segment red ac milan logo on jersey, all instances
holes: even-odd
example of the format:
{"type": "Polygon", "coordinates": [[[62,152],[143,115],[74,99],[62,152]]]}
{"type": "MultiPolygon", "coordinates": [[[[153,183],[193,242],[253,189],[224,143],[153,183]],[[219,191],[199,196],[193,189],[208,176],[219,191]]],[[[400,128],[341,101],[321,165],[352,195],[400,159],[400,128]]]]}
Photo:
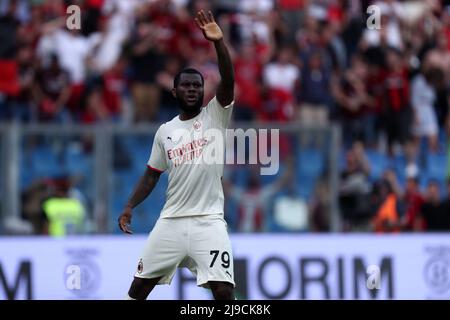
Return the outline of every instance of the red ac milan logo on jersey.
{"type": "Polygon", "coordinates": [[[140,260],[137,267],[137,271],[140,275],[142,273],[143,269],[143,262],[141,258],[140,260]]]}
{"type": "Polygon", "coordinates": [[[201,121],[200,123],[197,119],[193,124],[194,129],[197,131],[199,131],[199,130],[201,127],[201,121]]]}

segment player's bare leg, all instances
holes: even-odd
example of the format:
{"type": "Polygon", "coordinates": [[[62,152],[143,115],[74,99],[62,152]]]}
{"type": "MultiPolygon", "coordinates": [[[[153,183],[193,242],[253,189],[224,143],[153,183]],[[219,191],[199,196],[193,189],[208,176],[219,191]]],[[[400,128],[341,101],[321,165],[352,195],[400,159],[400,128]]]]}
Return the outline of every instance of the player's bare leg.
{"type": "Polygon", "coordinates": [[[137,300],[145,300],[153,289],[157,284],[161,278],[161,277],[149,279],[134,277],[134,279],[129,290],[128,295],[131,298],[137,300]]]}
{"type": "Polygon", "coordinates": [[[212,281],[208,281],[213,295],[215,300],[235,300],[234,291],[233,285],[227,282],[212,281]]]}

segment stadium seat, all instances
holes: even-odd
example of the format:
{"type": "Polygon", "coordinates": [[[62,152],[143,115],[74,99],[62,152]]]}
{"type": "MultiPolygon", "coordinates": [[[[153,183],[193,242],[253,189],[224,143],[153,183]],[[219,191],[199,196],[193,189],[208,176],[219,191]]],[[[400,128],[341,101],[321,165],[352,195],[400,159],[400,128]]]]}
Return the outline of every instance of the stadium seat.
{"type": "Polygon", "coordinates": [[[386,155],[374,150],[368,150],[366,153],[368,159],[371,167],[370,177],[372,181],[375,181],[381,178],[385,170],[392,166],[392,164],[390,160],[387,155],[386,155]]]}
{"type": "Polygon", "coordinates": [[[66,172],[66,168],[63,161],[57,157],[57,156],[50,147],[46,146],[39,146],[32,150],[30,155],[32,167],[33,177],[51,177],[58,176],[66,172]]]}
{"type": "Polygon", "coordinates": [[[303,176],[305,177],[299,176],[298,175],[298,180],[297,184],[298,188],[298,195],[303,198],[305,199],[309,199],[313,195],[316,182],[319,178],[320,177],[303,176]]]}
{"type": "Polygon", "coordinates": [[[401,186],[404,186],[406,182],[406,169],[407,163],[406,159],[404,155],[399,155],[393,158],[393,166],[395,170],[397,177],[398,180],[401,186]]]}
{"type": "Polygon", "coordinates": [[[278,174],[272,175],[261,175],[261,182],[263,186],[274,183],[278,179],[283,176],[285,168],[285,165],[281,163],[280,162],[278,174]]]}
{"type": "Polygon", "coordinates": [[[314,149],[303,149],[298,152],[298,174],[302,176],[307,176],[316,177],[323,173],[325,165],[325,158],[324,154],[320,150],[314,149]]]}
{"type": "Polygon", "coordinates": [[[298,152],[298,164],[296,169],[296,173],[299,195],[305,199],[309,199],[312,195],[314,191],[314,187],[316,182],[324,172],[325,170],[326,157],[322,151],[314,149],[304,149],[298,152]]]}
{"type": "Polygon", "coordinates": [[[427,155],[426,164],[426,170],[429,177],[440,181],[444,181],[446,177],[447,165],[447,156],[444,154],[429,154],[427,155]]]}
{"type": "Polygon", "coordinates": [[[88,154],[81,152],[74,151],[70,149],[66,150],[65,157],[67,169],[71,174],[81,174],[86,175],[90,174],[93,170],[94,166],[94,162],[92,156],[88,154]]]}

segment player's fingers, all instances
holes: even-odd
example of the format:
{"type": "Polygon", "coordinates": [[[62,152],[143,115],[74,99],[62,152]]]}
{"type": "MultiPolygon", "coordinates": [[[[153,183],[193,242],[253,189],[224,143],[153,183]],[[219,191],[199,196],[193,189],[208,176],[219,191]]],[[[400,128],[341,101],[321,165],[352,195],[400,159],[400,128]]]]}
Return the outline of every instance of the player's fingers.
{"type": "Polygon", "coordinates": [[[130,220],[123,216],[120,216],[118,220],[119,227],[121,231],[127,233],[131,233],[127,226],[130,222],[130,220]]]}
{"type": "Polygon", "coordinates": [[[205,22],[205,23],[209,23],[210,22],[208,17],[206,13],[202,10],[201,9],[201,14],[205,22]]]}
{"type": "Polygon", "coordinates": [[[121,230],[126,233],[130,234],[134,233],[128,228],[129,224],[128,222],[120,222],[120,224],[119,225],[121,230]]]}
{"type": "Polygon", "coordinates": [[[203,25],[202,19],[201,18],[200,11],[198,11],[196,16],[195,20],[199,22],[197,23],[200,23],[200,25],[203,25]]]}
{"type": "Polygon", "coordinates": [[[124,231],[122,227],[122,223],[121,218],[120,216],[118,219],[118,225],[121,231],[124,231]]]}
{"type": "Polygon", "coordinates": [[[119,227],[122,232],[125,232],[124,226],[122,222],[119,222],[119,227]]]}
{"type": "Polygon", "coordinates": [[[207,23],[211,23],[212,21],[207,14],[207,13],[202,10],[202,14],[206,22],[207,23]]]}
{"type": "Polygon", "coordinates": [[[210,22],[215,22],[214,17],[211,11],[208,11],[208,17],[210,22]]]}
{"type": "Polygon", "coordinates": [[[124,232],[128,234],[133,234],[133,233],[131,229],[130,230],[126,224],[124,227],[124,232]]]}
{"type": "Polygon", "coordinates": [[[200,20],[196,18],[194,19],[197,25],[200,29],[203,29],[204,28],[203,24],[200,23],[202,22],[198,21],[200,20]]]}
{"type": "Polygon", "coordinates": [[[200,12],[197,12],[197,14],[194,20],[196,21],[200,28],[203,24],[203,23],[201,19],[200,12]]]}
{"type": "Polygon", "coordinates": [[[203,25],[208,23],[204,13],[203,10],[200,10],[198,13],[198,18],[199,20],[202,24],[203,25]]]}

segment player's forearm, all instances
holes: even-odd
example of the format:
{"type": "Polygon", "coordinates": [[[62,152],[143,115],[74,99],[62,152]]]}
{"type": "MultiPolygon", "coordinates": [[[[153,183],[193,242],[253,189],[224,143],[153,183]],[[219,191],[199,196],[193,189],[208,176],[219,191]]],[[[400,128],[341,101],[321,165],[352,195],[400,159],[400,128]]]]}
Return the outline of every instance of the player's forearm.
{"type": "Polygon", "coordinates": [[[219,71],[221,78],[221,85],[226,89],[232,91],[234,88],[234,71],[232,61],[228,50],[222,38],[219,40],[214,42],[215,47],[218,59],[218,65],[219,71]]]}
{"type": "Polygon", "coordinates": [[[126,206],[132,209],[134,208],[147,198],[151,193],[156,185],[159,179],[160,173],[150,169],[147,169],[146,173],[141,177],[126,206]]]}

